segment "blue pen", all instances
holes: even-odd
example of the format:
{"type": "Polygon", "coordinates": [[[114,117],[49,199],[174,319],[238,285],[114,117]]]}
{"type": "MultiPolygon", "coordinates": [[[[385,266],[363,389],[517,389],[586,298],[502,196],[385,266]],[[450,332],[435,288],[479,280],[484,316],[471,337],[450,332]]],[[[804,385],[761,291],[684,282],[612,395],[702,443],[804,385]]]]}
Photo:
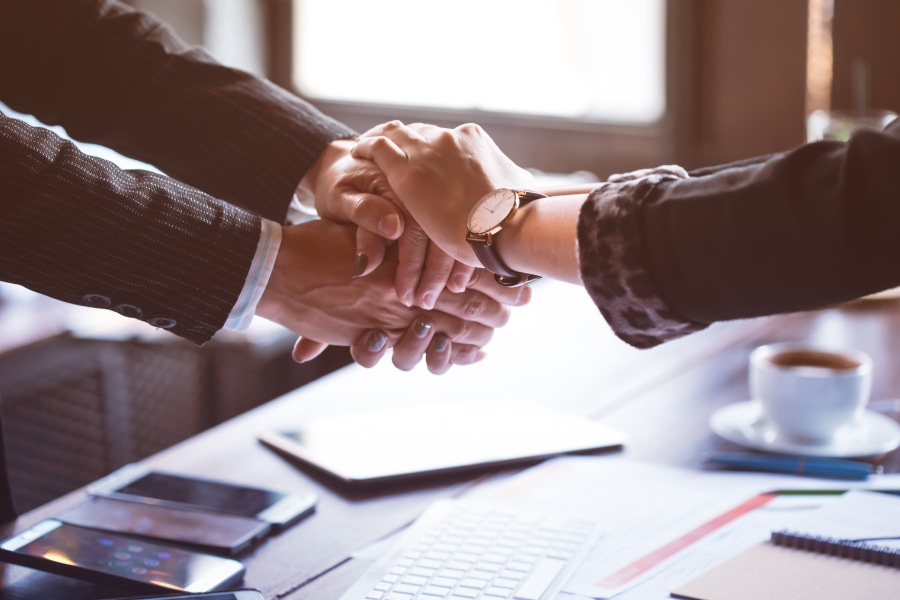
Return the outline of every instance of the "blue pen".
{"type": "Polygon", "coordinates": [[[865,480],[873,471],[873,466],[866,462],[829,458],[784,456],[737,452],[727,452],[710,455],[705,460],[705,464],[720,467],[744,470],[819,476],[831,478],[853,480],[865,480]]]}

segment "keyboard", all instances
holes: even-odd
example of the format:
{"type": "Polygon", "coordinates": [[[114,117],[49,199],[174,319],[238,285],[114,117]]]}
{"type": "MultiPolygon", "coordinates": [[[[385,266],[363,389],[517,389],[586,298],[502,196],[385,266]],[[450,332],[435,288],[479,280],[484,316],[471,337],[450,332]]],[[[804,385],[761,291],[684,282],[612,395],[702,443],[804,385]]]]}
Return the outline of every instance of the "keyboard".
{"type": "Polygon", "coordinates": [[[429,507],[401,537],[393,549],[380,559],[342,596],[340,600],[543,600],[554,597],[567,577],[600,535],[598,525],[592,521],[562,516],[541,514],[518,509],[514,506],[458,500],[441,500],[429,507]]]}

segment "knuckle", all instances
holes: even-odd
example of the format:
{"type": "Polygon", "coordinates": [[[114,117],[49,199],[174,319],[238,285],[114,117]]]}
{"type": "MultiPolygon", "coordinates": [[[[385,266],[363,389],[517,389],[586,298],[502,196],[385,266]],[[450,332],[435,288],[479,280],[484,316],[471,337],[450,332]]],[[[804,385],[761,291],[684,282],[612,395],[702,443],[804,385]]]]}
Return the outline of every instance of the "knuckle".
{"type": "Polygon", "coordinates": [[[370,143],[374,151],[382,151],[390,149],[391,145],[387,137],[381,136],[377,136],[379,137],[370,138],[369,145],[370,143]]]}
{"type": "Polygon", "coordinates": [[[471,335],[471,330],[472,328],[470,322],[462,319],[453,319],[450,326],[444,329],[443,333],[444,333],[454,342],[467,341],[471,335]]]}
{"type": "Polygon", "coordinates": [[[354,223],[358,224],[365,213],[366,205],[365,197],[361,196],[354,196],[349,203],[349,213],[348,218],[354,223]]]}
{"type": "Polygon", "coordinates": [[[488,298],[481,294],[472,294],[465,301],[462,308],[462,315],[464,319],[470,320],[474,320],[484,315],[490,306],[490,302],[488,298]]]}
{"type": "Polygon", "coordinates": [[[481,131],[481,127],[476,123],[472,122],[468,122],[459,126],[458,128],[461,132],[468,133],[473,133],[481,131]]]}

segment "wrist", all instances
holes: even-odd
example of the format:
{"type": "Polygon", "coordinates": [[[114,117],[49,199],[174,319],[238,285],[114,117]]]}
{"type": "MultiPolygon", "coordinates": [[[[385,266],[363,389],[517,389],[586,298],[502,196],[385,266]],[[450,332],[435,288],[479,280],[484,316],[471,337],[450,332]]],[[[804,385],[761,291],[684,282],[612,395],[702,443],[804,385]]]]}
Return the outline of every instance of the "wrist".
{"type": "Polygon", "coordinates": [[[578,267],[577,226],[581,207],[588,195],[575,194],[541,199],[521,208],[512,218],[497,240],[496,248],[499,256],[511,269],[573,283],[581,282],[578,267]]]}

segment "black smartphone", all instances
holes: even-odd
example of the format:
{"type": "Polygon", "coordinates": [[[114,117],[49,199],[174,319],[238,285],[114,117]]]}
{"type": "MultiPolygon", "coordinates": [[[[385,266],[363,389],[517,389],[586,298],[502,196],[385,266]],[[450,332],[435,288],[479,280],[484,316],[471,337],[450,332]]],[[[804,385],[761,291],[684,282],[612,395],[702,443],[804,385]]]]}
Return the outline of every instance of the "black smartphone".
{"type": "Polygon", "coordinates": [[[146,593],[161,592],[160,588],[188,592],[208,592],[235,584],[242,579],[245,569],[242,563],[233,559],[194,551],[172,545],[167,545],[132,536],[127,536],[68,524],[56,519],[47,519],[0,543],[0,560],[62,575],[146,593]]]}
{"type": "Polygon", "coordinates": [[[138,535],[188,545],[215,552],[235,553],[243,550],[264,536],[272,528],[269,523],[248,516],[171,507],[99,497],[95,497],[58,515],[58,519],[71,524],[114,532],[138,535]]]}
{"type": "Polygon", "coordinates": [[[253,517],[278,526],[284,526],[312,512],[318,499],[312,492],[294,493],[239,485],[223,482],[150,470],[139,464],[130,464],[116,471],[88,487],[88,492],[94,495],[163,506],[201,509],[253,517]]]}
{"type": "Polygon", "coordinates": [[[201,600],[265,600],[263,595],[258,590],[246,589],[238,590],[197,594],[170,594],[110,599],[108,600],[178,600],[182,599],[201,600]]]}

